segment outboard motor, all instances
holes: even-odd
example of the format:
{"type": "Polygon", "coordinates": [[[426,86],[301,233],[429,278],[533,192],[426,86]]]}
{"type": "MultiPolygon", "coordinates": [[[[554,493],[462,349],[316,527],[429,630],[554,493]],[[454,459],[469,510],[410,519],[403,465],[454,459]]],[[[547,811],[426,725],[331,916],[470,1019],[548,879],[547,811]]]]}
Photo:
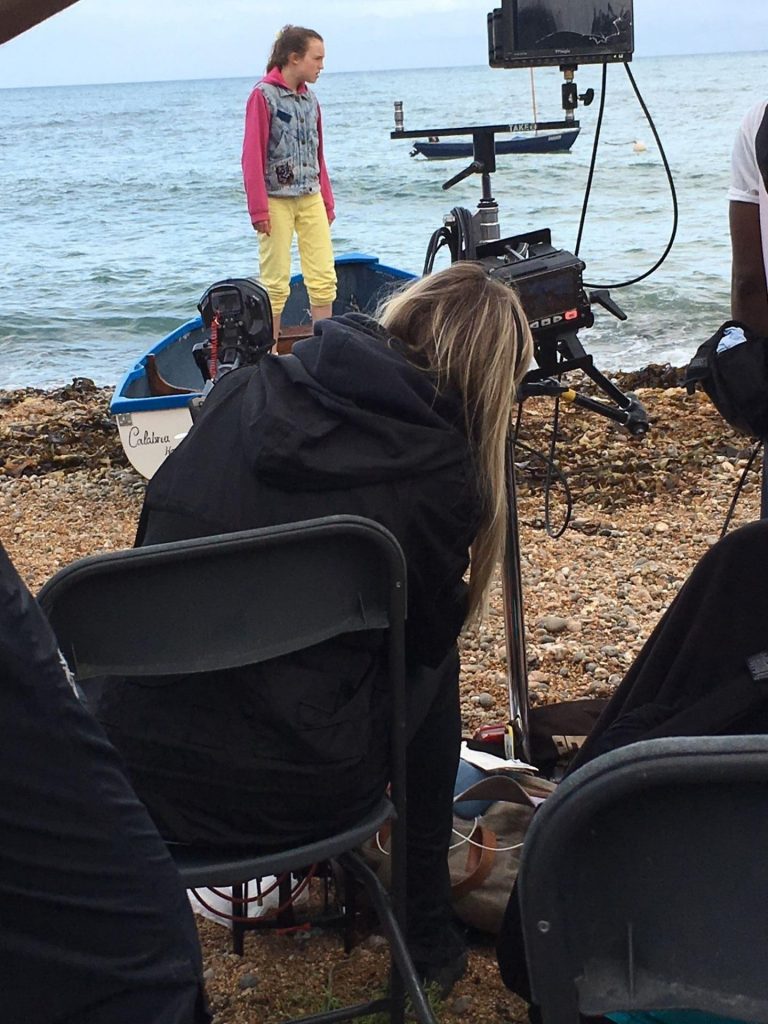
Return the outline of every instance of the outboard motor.
{"type": "Polygon", "coordinates": [[[266,290],[259,282],[251,278],[233,278],[214,283],[203,295],[198,305],[204,324],[209,332],[209,339],[194,346],[193,355],[205,381],[213,384],[227,373],[239,367],[255,364],[274,344],[271,304],[266,290]]]}

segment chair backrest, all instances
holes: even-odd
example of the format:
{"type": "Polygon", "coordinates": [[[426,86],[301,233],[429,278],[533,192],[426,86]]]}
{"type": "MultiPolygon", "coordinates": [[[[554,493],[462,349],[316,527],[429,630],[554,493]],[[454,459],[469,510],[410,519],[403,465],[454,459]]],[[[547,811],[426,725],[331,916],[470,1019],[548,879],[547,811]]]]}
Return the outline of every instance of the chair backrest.
{"type": "Polygon", "coordinates": [[[38,598],[79,681],[99,676],[180,674],[230,668],[260,662],[312,645],[343,633],[388,628],[395,659],[402,659],[406,588],[404,556],[395,537],[379,524],[356,516],[334,516],[230,534],[156,545],[84,558],[62,569],[39,591],[38,598]]]}
{"type": "Polygon", "coordinates": [[[597,1015],[614,1011],[690,1008],[745,1020],[768,1021],[768,853],[768,736],[658,739],[640,742],[599,757],[567,778],[539,810],[526,839],[518,883],[531,987],[545,1024],[578,1022],[578,1013],[597,1015]]]}

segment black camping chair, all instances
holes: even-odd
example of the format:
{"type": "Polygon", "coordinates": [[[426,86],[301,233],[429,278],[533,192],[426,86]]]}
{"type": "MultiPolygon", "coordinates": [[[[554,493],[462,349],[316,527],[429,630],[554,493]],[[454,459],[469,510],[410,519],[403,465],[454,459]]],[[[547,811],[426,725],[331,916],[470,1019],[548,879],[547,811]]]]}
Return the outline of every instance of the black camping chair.
{"type": "Polygon", "coordinates": [[[591,1015],[630,1010],[695,1009],[743,1020],[768,1021],[768,978],[765,965],[768,948],[768,737],[764,736],[655,739],[639,742],[599,757],[565,779],[538,812],[526,839],[518,883],[529,972],[534,1000],[540,1007],[544,1024],[576,1024],[580,1013],[591,1015]]]}
{"type": "Polygon", "coordinates": [[[406,566],[397,540],[379,524],[352,515],[326,518],[220,536],[164,544],[84,558],[59,571],[37,595],[78,681],[107,676],[182,674],[253,664],[313,645],[340,634],[373,629],[387,629],[387,662],[392,694],[390,796],[383,794],[377,806],[357,824],[320,842],[263,856],[255,842],[253,852],[169,846],[186,888],[237,885],[252,879],[296,870],[333,858],[362,882],[376,908],[390,945],[393,969],[388,997],[307,1018],[315,1024],[389,1011],[391,1021],[403,1021],[405,988],[419,1022],[434,1024],[434,1018],[420,985],[404,941],[406,876],[405,843],[405,741],[404,626],[406,602],[406,566]],[[357,848],[393,818],[391,854],[391,897],[357,853],[357,848]]]}

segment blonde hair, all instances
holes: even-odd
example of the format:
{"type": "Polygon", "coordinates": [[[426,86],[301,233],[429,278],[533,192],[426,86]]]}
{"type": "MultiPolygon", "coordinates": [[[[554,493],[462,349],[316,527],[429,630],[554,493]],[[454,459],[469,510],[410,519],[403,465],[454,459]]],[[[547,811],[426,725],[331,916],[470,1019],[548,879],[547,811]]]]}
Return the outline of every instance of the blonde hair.
{"type": "Polygon", "coordinates": [[[507,523],[506,446],[516,404],[516,391],[532,357],[533,341],[519,298],[513,289],[490,277],[479,263],[463,261],[418,280],[384,301],[376,316],[387,332],[404,342],[417,357],[415,361],[436,375],[438,390],[451,385],[462,395],[468,438],[473,449],[483,504],[480,527],[471,549],[469,616],[482,614],[496,564],[503,557],[507,523]]]}

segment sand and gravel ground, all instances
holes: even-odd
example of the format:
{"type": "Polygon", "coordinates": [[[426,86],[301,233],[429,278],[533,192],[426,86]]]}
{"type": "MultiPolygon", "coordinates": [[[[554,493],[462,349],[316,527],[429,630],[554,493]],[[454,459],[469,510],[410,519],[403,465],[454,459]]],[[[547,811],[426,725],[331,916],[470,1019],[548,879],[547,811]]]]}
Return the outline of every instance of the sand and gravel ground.
{"type": "MultiPolygon", "coordinates": [[[[652,431],[639,442],[606,420],[575,408],[561,411],[555,458],[568,477],[574,504],[571,522],[558,540],[546,535],[542,461],[518,448],[519,514],[531,702],[550,702],[574,697],[607,695],[614,688],[699,557],[716,540],[750,448],[749,440],[729,430],[702,395],[689,396],[678,387],[637,387],[645,383],[675,383],[675,374],[667,369],[621,381],[634,387],[651,415],[652,431]]],[[[59,567],[82,555],[131,545],[145,484],[127,465],[107,413],[108,391],[78,380],[70,387],[53,392],[25,391],[0,393],[0,539],[33,592],[59,567]]],[[[230,954],[227,929],[201,918],[200,925],[209,989],[218,1024],[270,1023],[383,985],[387,958],[374,936],[344,957],[337,933],[249,934],[244,959],[230,954]]],[[[467,731],[506,718],[505,643],[499,585],[495,587],[486,623],[462,636],[462,714],[467,731]]],[[[440,1019],[495,1024],[525,1020],[523,1007],[501,986],[490,941],[473,943],[469,972],[439,1009],[440,1019]]],[[[540,452],[551,443],[551,400],[529,401],[520,438],[540,452]]],[[[758,517],[760,480],[755,472],[747,484],[737,509],[736,524],[758,517]]],[[[565,508],[562,489],[554,488],[550,505],[553,531],[561,528],[565,508]]]]}

